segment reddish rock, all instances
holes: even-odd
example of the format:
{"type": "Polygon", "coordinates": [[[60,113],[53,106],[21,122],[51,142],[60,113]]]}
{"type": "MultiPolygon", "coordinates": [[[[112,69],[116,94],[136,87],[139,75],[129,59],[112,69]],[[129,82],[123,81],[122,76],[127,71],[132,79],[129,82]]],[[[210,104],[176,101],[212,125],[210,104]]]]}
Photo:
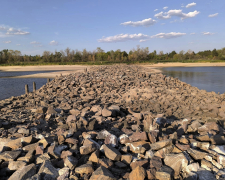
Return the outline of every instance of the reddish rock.
{"type": "Polygon", "coordinates": [[[144,180],[146,176],[146,172],[144,168],[139,166],[138,166],[133,170],[132,171],[129,176],[129,180],[144,180]]]}
{"type": "Polygon", "coordinates": [[[131,142],[140,141],[147,141],[148,139],[146,133],[147,132],[137,132],[133,133],[130,137],[129,135],[129,138],[131,142]]]}

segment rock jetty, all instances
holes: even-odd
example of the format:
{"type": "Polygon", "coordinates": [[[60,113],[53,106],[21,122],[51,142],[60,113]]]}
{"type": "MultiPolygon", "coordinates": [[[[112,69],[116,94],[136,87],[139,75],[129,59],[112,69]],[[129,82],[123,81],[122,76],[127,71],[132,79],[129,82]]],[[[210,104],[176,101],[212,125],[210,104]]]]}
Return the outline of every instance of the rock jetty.
{"type": "Polygon", "coordinates": [[[114,180],[118,179],[141,180],[147,179],[170,180],[174,179],[187,180],[204,180],[225,179],[225,132],[224,128],[225,112],[225,94],[220,95],[213,92],[206,92],[176,79],[159,73],[155,74],[145,67],[121,65],[115,66],[101,66],[93,67],[86,72],[57,77],[35,92],[0,101],[0,180],[88,180],[114,180]]]}

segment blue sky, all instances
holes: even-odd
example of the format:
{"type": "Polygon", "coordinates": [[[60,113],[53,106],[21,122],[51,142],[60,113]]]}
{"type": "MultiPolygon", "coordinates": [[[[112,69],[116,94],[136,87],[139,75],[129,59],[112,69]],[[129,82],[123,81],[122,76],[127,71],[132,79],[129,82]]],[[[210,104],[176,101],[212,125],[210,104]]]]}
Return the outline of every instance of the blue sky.
{"type": "Polygon", "coordinates": [[[217,48],[218,49],[225,47],[225,25],[224,21],[225,15],[225,0],[219,0],[141,0],[137,1],[131,0],[9,0],[1,2],[0,11],[0,50],[5,49],[19,50],[24,54],[32,55],[41,54],[46,50],[53,52],[63,50],[67,48],[82,50],[85,48],[89,51],[92,51],[99,47],[106,51],[119,49],[128,51],[134,48],[138,45],[142,47],[149,47],[150,52],[156,50],[165,52],[187,50],[197,51],[217,48]]]}

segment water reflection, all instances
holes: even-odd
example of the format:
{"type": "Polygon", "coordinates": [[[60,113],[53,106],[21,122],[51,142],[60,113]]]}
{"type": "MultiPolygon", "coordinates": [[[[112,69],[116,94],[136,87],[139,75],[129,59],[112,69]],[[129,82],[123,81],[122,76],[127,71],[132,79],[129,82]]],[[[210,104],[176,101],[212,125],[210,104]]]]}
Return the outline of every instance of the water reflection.
{"type": "Polygon", "coordinates": [[[225,92],[225,67],[173,67],[169,68],[163,68],[163,74],[177,78],[184,82],[185,82],[199,88],[199,89],[203,89],[209,92],[212,91],[223,93],[225,92]]]}

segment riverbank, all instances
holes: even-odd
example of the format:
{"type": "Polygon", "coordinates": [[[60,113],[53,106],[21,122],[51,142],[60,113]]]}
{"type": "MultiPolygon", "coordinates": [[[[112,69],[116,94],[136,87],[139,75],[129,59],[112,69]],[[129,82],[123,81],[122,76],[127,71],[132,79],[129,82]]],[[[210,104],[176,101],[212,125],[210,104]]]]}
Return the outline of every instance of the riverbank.
{"type": "MultiPolygon", "coordinates": [[[[55,72],[51,72],[34,74],[21,76],[17,76],[17,78],[54,78],[62,74],[63,75],[67,75],[71,73],[80,72],[84,71],[84,69],[90,70],[89,69],[94,66],[78,65],[45,65],[41,66],[0,66],[0,71],[57,71],[55,72]]],[[[159,69],[161,68],[168,67],[201,67],[220,66],[225,66],[225,62],[223,63],[219,62],[221,63],[166,63],[148,64],[150,63],[144,64],[140,64],[138,65],[146,68],[148,68],[144,70],[150,69],[151,73],[159,73],[163,72],[159,69]]]]}
{"type": "Polygon", "coordinates": [[[50,72],[44,73],[46,72],[35,74],[26,75],[20,76],[16,76],[16,78],[54,78],[62,74],[62,75],[66,75],[77,72],[81,72],[85,70],[87,67],[87,71],[90,67],[91,66],[75,65],[45,65],[43,66],[0,66],[0,71],[57,71],[55,72],[50,72]]]}
{"type": "Polygon", "coordinates": [[[140,66],[142,66],[146,68],[150,69],[155,73],[160,73],[162,72],[161,68],[172,67],[221,67],[225,66],[225,62],[223,63],[219,62],[221,63],[165,63],[149,64],[148,63],[146,64],[141,65],[140,63],[140,66]]]}

